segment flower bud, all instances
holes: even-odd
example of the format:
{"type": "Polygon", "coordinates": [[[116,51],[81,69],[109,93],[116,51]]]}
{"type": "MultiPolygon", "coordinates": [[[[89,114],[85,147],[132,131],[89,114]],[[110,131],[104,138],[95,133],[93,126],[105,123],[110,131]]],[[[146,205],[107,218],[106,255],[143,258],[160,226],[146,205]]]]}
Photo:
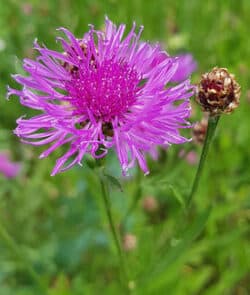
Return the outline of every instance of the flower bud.
{"type": "Polygon", "coordinates": [[[145,213],[149,213],[150,214],[156,212],[158,210],[159,206],[158,202],[155,197],[149,196],[148,196],[143,199],[143,201],[142,206],[145,212],[145,213]]]}
{"type": "Polygon", "coordinates": [[[206,133],[208,124],[208,120],[205,118],[202,119],[202,120],[196,123],[195,124],[192,131],[192,137],[195,143],[198,144],[203,144],[205,140],[206,133]]]}
{"type": "Polygon", "coordinates": [[[198,156],[196,152],[195,151],[192,151],[188,152],[185,158],[188,164],[191,165],[196,165],[198,162],[198,156]]]}
{"type": "Polygon", "coordinates": [[[123,240],[123,249],[127,252],[133,251],[137,246],[137,237],[135,235],[128,233],[124,235],[123,240]]]}
{"type": "Polygon", "coordinates": [[[238,107],[239,103],[240,95],[240,87],[238,83],[237,83],[233,74],[230,74],[226,68],[220,68],[216,67],[211,71],[202,75],[202,78],[198,86],[198,94],[196,100],[201,106],[203,111],[208,112],[210,116],[214,116],[219,115],[223,113],[231,113],[234,109],[238,107]]]}

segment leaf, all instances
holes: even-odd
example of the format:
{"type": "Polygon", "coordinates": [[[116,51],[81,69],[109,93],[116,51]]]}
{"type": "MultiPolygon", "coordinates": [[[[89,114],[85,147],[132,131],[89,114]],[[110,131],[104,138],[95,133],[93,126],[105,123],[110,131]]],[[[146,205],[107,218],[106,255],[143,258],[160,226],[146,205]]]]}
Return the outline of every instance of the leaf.
{"type": "Polygon", "coordinates": [[[122,192],[123,192],[123,189],[121,184],[118,179],[117,179],[114,177],[110,175],[105,173],[104,176],[107,178],[111,185],[117,188],[122,192]]]}
{"type": "Polygon", "coordinates": [[[163,255],[159,263],[156,263],[157,266],[158,267],[149,274],[150,280],[147,275],[145,279],[141,285],[144,286],[143,290],[147,290],[146,294],[158,294],[154,292],[163,287],[166,282],[167,273],[169,269],[172,264],[177,262],[177,261],[187,250],[191,245],[193,241],[197,238],[204,228],[209,216],[211,212],[211,206],[209,208],[202,212],[195,220],[184,232],[183,236],[178,239],[178,243],[172,244],[169,249],[165,250],[166,255],[163,255]],[[154,282],[152,285],[152,281],[154,282]]]}
{"type": "Polygon", "coordinates": [[[180,192],[173,187],[173,185],[169,184],[168,186],[169,188],[172,192],[177,201],[179,202],[182,208],[185,208],[186,206],[184,199],[180,192]]]}

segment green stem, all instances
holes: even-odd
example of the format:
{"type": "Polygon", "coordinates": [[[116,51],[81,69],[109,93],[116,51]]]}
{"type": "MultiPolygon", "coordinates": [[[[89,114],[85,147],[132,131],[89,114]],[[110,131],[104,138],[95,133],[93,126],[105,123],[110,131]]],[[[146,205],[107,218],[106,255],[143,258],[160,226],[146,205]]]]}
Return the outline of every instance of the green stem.
{"type": "Polygon", "coordinates": [[[102,175],[99,175],[100,182],[101,186],[102,195],[108,220],[112,235],[116,248],[119,259],[122,275],[124,277],[124,281],[123,279],[127,289],[127,275],[125,267],[124,259],[122,250],[119,238],[116,230],[115,225],[111,211],[111,207],[110,200],[108,185],[107,186],[102,175]]]}
{"type": "Polygon", "coordinates": [[[194,179],[191,191],[187,201],[187,206],[188,208],[191,204],[193,198],[198,188],[199,183],[202,173],[205,161],[208,153],[209,147],[216,129],[220,116],[215,116],[217,117],[209,117],[208,121],[208,125],[207,129],[206,136],[202,151],[199,162],[198,168],[196,172],[195,179],[194,179]]]}
{"type": "Polygon", "coordinates": [[[130,203],[129,207],[124,216],[121,225],[122,225],[122,229],[124,229],[126,222],[128,218],[133,212],[136,208],[138,203],[141,198],[142,194],[141,183],[141,176],[142,174],[139,168],[137,171],[135,182],[136,186],[134,193],[133,194],[131,205],[130,203]]]}
{"type": "Polygon", "coordinates": [[[13,239],[9,234],[2,223],[0,221],[0,239],[5,242],[5,243],[7,246],[12,252],[23,264],[23,265],[29,274],[30,276],[37,285],[39,288],[43,293],[41,294],[47,294],[47,290],[43,283],[42,283],[40,278],[28,261],[25,259],[25,255],[22,254],[19,248],[19,247],[13,239]]]}

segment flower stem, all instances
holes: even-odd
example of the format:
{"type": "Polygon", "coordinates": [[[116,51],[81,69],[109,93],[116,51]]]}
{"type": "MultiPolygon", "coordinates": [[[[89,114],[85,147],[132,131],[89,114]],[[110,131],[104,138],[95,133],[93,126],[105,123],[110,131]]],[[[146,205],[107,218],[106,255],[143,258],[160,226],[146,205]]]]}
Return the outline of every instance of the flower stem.
{"type": "Polygon", "coordinates": [[[199,162],[198,168],[196,172],[195,179],[194,179],[191,191],[187,200],[187,208],[190,207],[192,200],[198,188],[199,183],[202,173],[205,161],[208,153],[209,147],[216,129],[220,116],[212,117],[210,116],[208,120],[208,124],[205,141],[203,147],[199,162]]]}
{"type": "Polygon", "coordinates": [[[141,174],[142,174],[140,170],[138,169],[137,168],[137,172],[135,181],[136,187],[132,197],[132,202],[129,206],[129,207],[124,216],[121,224],[122,228],[122,230],[124,230],[127,220],[134,211],[136,208],[142,196],[141,179],[141,174]]]}
{"type": "Polygon", "coordinates": [[[127,281],[127,275],[125,267],[124,259],[122,250],[119,238],[116,230],[115,225],[112,214],[111,209],[111,205],[110,201],[109,190],[108,186],[104,180],[103,176],[101,175],[99,175],[100,182],[101,186],[102,195],[108,220],[112,235],[116,248],[119,259],[122,275],[123,279],[124,278],[123,282],[126,283],[127,281]]]}
{"type": "Polygon", "coordinates": [[[29,274],[30,276],[39,288],[43,293],[43,294],[47,294],[47,290],[43,283],[42,282],[39,276],[33,268],[32,266],[26,258],[25,260],[25,255],[23,255],[19,249],[19,247],[17,244],[9,234],[7,230],[6,230],[4,226],[0,221],[0,239],[5,242],[5,243],[10,250],[23,264],[23,265],[29,274]]]}

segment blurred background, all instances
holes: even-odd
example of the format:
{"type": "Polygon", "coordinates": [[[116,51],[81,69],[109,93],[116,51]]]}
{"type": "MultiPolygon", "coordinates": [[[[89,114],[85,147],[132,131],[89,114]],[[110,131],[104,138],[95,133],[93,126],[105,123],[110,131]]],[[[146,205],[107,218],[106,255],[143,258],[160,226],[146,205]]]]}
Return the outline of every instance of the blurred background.
{"type": "MultiPolygon", "coordinates": [[[[249,150],[250,142],[249,132],[250,120],[250,41],[249,34],[250,0],[173,1],[113,0],[100,1],[92,0],[51,0],[35,1],[0,0],[0,105],[1,109],[0,136],[0,295],[43,294],[57,295],[80,294],[161,294],[250,295],[250,154],[249,150]],[[100,195],[100,189],[96,175],[86,164],[83,168],[77,167],[55,177],[50,177],[50,172],[60,151],[45,160],[37,160],[43,148],[22,145],[12,133],[17,118],[24,114],[31,114],[30,110],[23,108],[16,96],[6,101],[6,86],[18,87],[11,78],[12,73],[22,74],[22,59],[36,57],[32,47],[35,37],[51,49],[60,49],[55,40],[57,27],[66,27],[80,37],[88,30],[88,24],[93,24],[100,30],[103,26],[105,14],[116,23],[126,23],[129,29],[134,19],[138,25],[144,24],[143,39],[160,42],[172,56],[190,51],[199,67],[192,77],[193,83],[198,83],[200,74],[215,66],[226,67],[235,74],[242,87],[241,106],[232,114],[221,118],[198,193],[190,216],[183,216],[183,205],[193,179],[202,145],[193,142],[180,146],[172,146],[167,153],[162,152],[159,161],[149,160],[151,174],[145,178],[136,168],[128,179],[119,178],[124,191],[110,178],[112,209],[122,237],[122,245],[128,270],[128,290],[124,291],[119,281],[119,265],[100,195]],[[48,291],[39,291],[39,281],[48,291]],[[3,173],[3,166],[7,166],[7,172],[3,173]],[[212,204],[212,210],[207,209],[212,204]]],[[[111,152],[105,161],[111,176],[120,175],[118,161],[111,152]]],[[[193,102],[192,123],[201,120],[202,113],[193,102]]],[[[192,136],[190,129],[185,135],[192,136]]]]}

